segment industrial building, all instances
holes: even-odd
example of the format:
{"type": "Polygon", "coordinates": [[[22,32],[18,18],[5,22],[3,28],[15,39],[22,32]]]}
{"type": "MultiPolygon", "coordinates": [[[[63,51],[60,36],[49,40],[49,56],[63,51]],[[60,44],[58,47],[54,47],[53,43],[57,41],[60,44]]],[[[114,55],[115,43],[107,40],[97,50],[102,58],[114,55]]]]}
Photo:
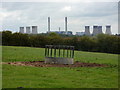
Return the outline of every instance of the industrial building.
{"type": "Polygon", "coordinates": [[[20,27],[19,33],[20,31],[20,33],[24,33],[24,27],[20,27]]]}
{"type": "Polygon", "coordinates": [[[93,31],[92,35],[95,36],[93,35],[103,34],[102,30],[102,26],[100,26],[94,25],[93,27],[93,31]]]}
{"type": "Polygon", "coordinates": [[[77,37],[78,36],[82,36],[85,35],[85,32],[76,32],[77,37]]]}
{"type": "MultiPolygon", "coordinates": [[[[102,26],[93,26],[93,35],[102,34],[103,34],[102,30],[102,26]]],[[[111,25],[106,25],[106,30],[105,34],[107,34],[111,35],[112,34],[111,31],[111,25]]]]}
{"type": "Polygon", "coordinates": [[[53,33],[60,34],[64,34],[69,35],[73,35],[72,31],[67,31],[67,34],[66,31],[49,31],[51,32],[46,32],[48,33],[55,32],[53,33]]]}
{"type": "MultiPolygon", "coordinates": [[[[103,34],[102,27],[103,26],[93,25],[93,33],[91,34],[94,36],[99,34],[103,34]]],[[[86,35],[89,36],[91,35],[90,32],[90,26],[85,26],[85,30],[84,34],[82,33],[84,32],[76,32],[76,35],[86,35]]],[[[112,34],[111,31],[111,25],[106,25],[106,30],[105,34],[107,34],[111,35],[112,34]]]]}
{"type": "Polygon", "coordinates": [[[32,33],[31,32],[31,27],[30,26],[28,27],[27,25],[26,30],[26,31],[25,33],[24,27],[20,27],[19,33],[20,32],[21,33],[32,34],[38,34],[37,27],[38,26],[32,26],[32,33]]]}
{"type": "Polygon", "coordinates": [[[60,27],[59,26],[59,30],[53,30],[55,31],[52,30],[51,32],[50,25],[51,21],[50,23],[50,17],[48,17],[48,29],[47,33],[54,32],[58,34],[61,34],[72,35],[72,31],[68,31],[67,28],[67,17],[65,17],[65,30],[60,31],[60,27]]]}
{"type": "MultiPolygon", "coordinates": [[[[90,35],[94,36],[99,34],[103,34],[102,27],[103,26],[93,25],[93,31],[91,35],[90,30],[90,26],[88,25],[86,26],[85,27],[85,32],[76,32],[76,35],[83,36],[81,35],[92,36],[90,35]]],[[[64,19],[64,30],[61,31],[59,26],[59,29],[54,31],[50,29],[52,28],[49,26],[51,25],[51,21],[49,16],[48,18],[48,28],[47,33],[54,32],[58,34],[64,34],[69,35],[73,35],[72,31],[68,31],[68,26],[67,28],[68,21],[66,16],[64,19]]],[[[26,33],[29,34],[38,34],[38,27],[36,26],[30,26],[32,27],[28,26],[30,27],[27,26],[26,29],[26,33]]],[[[105,34],[107,34],[111,35],[112,34],[111,31],[111,25],[106,25],[106,30],[105,34]]],[[[20,27],[19,33],[20,32],[21,33],[25,33],[24,28],[25,27],[20,27]]]]}

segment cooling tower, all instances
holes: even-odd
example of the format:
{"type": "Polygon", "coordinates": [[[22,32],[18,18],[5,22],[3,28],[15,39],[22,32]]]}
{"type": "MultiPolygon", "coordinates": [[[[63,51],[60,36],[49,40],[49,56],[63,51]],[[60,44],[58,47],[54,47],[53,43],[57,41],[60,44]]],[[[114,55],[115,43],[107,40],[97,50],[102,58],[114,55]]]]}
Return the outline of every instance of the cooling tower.
{"type": "Polygon", "coordinates": [[[28,34],[32,33],[30,31],[30,27],[26,27],[26,33],[28,34]]]}
{"type": "Polygon", "coordinates": [[[67,17],[65,17],[65,32],[67,35],[67,17]]]}
{"type": "Polygon", "coordinates": [[[85,35],[86,35],[90,36],[90,26],[85,26],[85,35]]]}
{"type": "Polygon", "coordinates": [[[50,31],[50,17],[48,17],[48,34],[50,31]]]}
{"type": "Polygon", "coordinates": [[[98,34],[102,34],[103,33],[102,30],[102,26],[98,26],[98,34]]]}
{"type": "Polygon", "coordinates": [[[111,25],[106,25],[106,30],[105,34],[107,34],[111,35],[112,34],[111,31],[111,25]]]}
{"type": "Polygon", "coordinates": [[[93,35],[97,35],[98,33],[98,26],[93,26],[93,35]]]}
{"type": "Polygon", "coordinates": [[[37,30],[37,26],[32,26],[32,34],[37,34],[38,33],[37,30]]]}
{"type": "Polygon", "coordinates": [[[20,27],[20,31],[18,32],[23,33],[24,33],[24,27],[20,27]]]}

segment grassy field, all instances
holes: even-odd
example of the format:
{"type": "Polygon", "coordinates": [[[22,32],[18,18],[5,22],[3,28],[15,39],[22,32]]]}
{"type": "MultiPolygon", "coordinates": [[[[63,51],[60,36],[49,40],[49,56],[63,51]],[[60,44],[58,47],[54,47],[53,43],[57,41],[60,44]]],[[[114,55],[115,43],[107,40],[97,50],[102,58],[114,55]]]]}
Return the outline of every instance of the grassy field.
{"type": "MultiPolygon", "coordinates": [[[[59,67],[40,67],[20,66],[15,66],[3,64],[3,68],[2,75],[3,73],[2,82],[2,87],[5,88],[15,88],[19,87],[30,88],[118,88],[118,55],[116,54],[96,53],[89,52],[75,51],[75,61],[85,62],[96,63],[106,64],[110,66],[108,67],[79,67],[75,68],[59,67]]],[[[6,46],[1,47],[3,48],[2,54],[3,56],[2,62],[24,61],[40,61],[44,60],[44,49],[42,48],[36,48],[24,47],[6,46]]]]}

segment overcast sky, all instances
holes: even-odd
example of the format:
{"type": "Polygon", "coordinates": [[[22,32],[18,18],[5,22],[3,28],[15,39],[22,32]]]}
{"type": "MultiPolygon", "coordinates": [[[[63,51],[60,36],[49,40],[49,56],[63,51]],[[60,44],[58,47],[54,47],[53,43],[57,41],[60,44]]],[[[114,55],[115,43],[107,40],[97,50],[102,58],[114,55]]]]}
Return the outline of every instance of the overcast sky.
{"type": "MultiPolygon", "coordinates": [[[[105,32],[105,25],[110,24],[112,27],[112,33],[114,34],[118,33],[118,2],[76,2],[72,2],[72,0],[71,1],[71,2],[30,2],[8,2],[6,1],[6,2],[2,2],[2,6],[0,9],[0,22],[2,22],[2,30],[10,30],[14,32],[18,32],[19,31],[19,27],[24,26],[24,27],[29,26],[38,26],[38,32],[41,33],[45,33],[47,30],[47,18],[50,17],[51,17],[51,30],[54,31],[58,30],[59,27],[61,27],[61,30],[64,30],[64,17],[68,16],[68,30],[73,31],[74,35],[77,32],[84,32],[84,27],[85,25],[89,25],[91,26],[90,30],[92,34],[92,26],[95,25],[102,25],[103,27],[103,32],[105,32]]],[[[90,0],[85,0],[88,1],[90,0]]]]}

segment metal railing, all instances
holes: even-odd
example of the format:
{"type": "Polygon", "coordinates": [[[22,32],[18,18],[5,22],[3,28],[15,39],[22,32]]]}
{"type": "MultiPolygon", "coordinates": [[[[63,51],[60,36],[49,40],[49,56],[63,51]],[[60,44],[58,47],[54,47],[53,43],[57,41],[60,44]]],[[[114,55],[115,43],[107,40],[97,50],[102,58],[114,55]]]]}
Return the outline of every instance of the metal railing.
{"type": "Polygon", "coordinates": [[[74,58],[74,46],[60,45],[46,45],[45,48],[45,57],[59,57],[70,58],[74,58]]]}

